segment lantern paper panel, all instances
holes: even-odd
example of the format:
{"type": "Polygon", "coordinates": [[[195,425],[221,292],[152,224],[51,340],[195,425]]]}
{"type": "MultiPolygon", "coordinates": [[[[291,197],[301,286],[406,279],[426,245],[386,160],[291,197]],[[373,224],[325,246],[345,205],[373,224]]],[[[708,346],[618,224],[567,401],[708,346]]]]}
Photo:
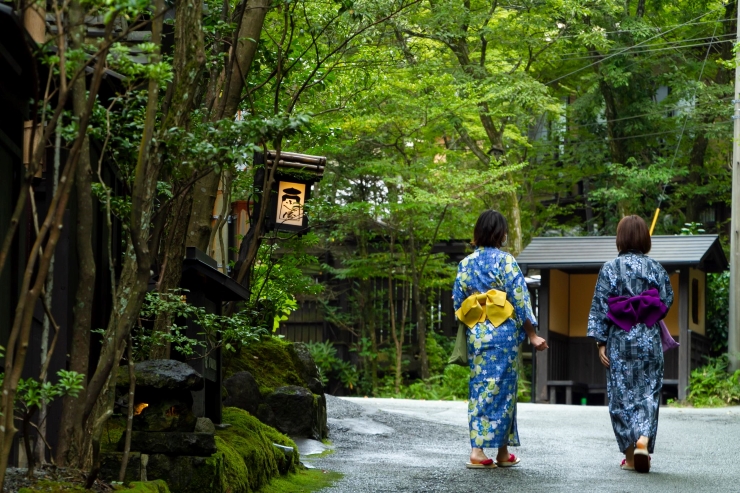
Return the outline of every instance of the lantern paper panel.
{"type": "Polygon", "coordinates": [[[277,225],[302,226],[304,223],[304,212],[303,208],[306,201],[306,184],[286,181],[280,181],[278,185],[278,191],[277,204],[275,218],[277,225]]]}

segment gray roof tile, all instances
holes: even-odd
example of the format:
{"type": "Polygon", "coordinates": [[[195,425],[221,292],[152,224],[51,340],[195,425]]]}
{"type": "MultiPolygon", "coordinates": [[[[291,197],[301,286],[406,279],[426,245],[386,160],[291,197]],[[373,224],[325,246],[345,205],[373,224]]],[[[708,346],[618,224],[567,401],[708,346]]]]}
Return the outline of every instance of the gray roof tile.
{"type": "MultiPolygon", "coordinates": [[[[523,268],[538,269],[555,268],[569,270],[592,270],[600,267],[603,263],[612,259],[617,255],[616,236],[585,236],[583,237],[535,237],[518,257],[517,261],[523,268]]],[[[665,266],[675,267],[686,265],[700,268],[708,272],[718,272],[726,269],[728,264],[716,235],[695,235],[691,236],[652,236],[652,248],[649,255],[665,266]]]]}

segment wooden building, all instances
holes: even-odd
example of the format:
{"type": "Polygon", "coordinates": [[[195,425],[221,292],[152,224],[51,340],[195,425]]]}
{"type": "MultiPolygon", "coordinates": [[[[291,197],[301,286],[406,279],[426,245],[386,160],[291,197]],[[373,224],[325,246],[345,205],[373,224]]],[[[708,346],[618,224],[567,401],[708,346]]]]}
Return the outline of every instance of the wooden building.
{"type": "MultiPolygon", "coordinates": [[[[603,264],[617,256],[616,237],[536,237],[524,250],[517,259],[524,272],[540,271],[541,281],[538,296],[539,334],[547,339],[550,349],[536,355],[534,374],[535,402],[549,402],[564,390],[566,401],[571,401],[573,395],[593,401],[603,396],[605,402],[606,372],[600,362],[594,341],[586,336],[587,321],[598,273],[603,264]]],[[[706,273],[721,272],[729,266],[716,234],[689,236],[653,236],[650,256],[660,262],[670,274],[671,284],[675,294],[674,303],[664,321],[674,338],[680,342],[680,347],[665,353],[665,390],[670,391],[672,387],[680,400],[686,397],[690,371],[701,365],[708,350],[706,335],[706,273]]]]}
{"type": "MultiPolygon", "coordinates": [[[[33,52],[45,39],[47,26],[42,15],[37,14],[24,22],[10,6],[0,3],[0,160],[0,241],[7,232],[20,190],[24,186],[30,134],[23,135],[31,123],[30,101],[37,95],[39,79],[46,80],[45,68],[34,59],[33,52]]],[[[59,336],[49,367],[50,380],[55,382],[57,370],[69,368],[68,356],[72,342],[73,307],[78,281],[77,239],[74,230],[78,215],[76,200],[69,200],[61,235],[55,250],[51,311],[60,328],[59,336]]],[[[183,264],[182,287],[189,290],[189,302],[213,313],[219,313],[223,302],[249,298],[246,290],[217,269],[213,260],[201,252],[189,250],[183,264]]],[[[93,328],[106,327],[112,308],[109,258],[107,250],[108,240],[112,237],[113,266],[118,273],[121,264],[122,226],[114,216],[112,228],[108,227],[101,203],[94,200],[92,241],[94,259],[97,266],[91,324],[93,328]]],[[[27,257],[35,239],[30,200],[26,200],[4,269],[0,270],[0,346],[7,346],[27,257]]],[[[221,415],[221,362],[219,350],[210,352],[208,359],[194,359],[181,357],[203,374],[206,381],[205,389],[193,393],[196,416],[208,416],[218,423],[221,415]]],[[[36,303],[29,348],[22,378],[39,378],[42,343],[50,345],[53,335],[43,330],[45,314],[40,302],[36,303]]],[[[33,200],[41,218],[45,215],[52,197],[53,149],[50,142],[46,142],[46,162],[32,180],[33,200]]],[[[46,435],[52,449],[57,447],[62,399],[57,399],[49,405],[46,435]]],[[[113,162],[103,159],[102,178],[118,196],[124,194],[119,171],[113,162]]],[[[99,93],[101,101],[108,101],[120,91],[121,76],[107,69],[99,93]]],[[[11,465],[25,465],[25,455],[21,446],[22,434],[17,432],[10,460],[11,465]]],[[[97,363],[100,347],[97,335],[92,337],[89,376],[97,363]]],[[[147,31],[137,31],[129,35],[129,43],[140,43],[147,39],[147,31]]],[[[91,141],[91,160],[97,164],[100,153],[100,142],[91,141]]],[[[188,336],[197,338],[202,330],[192,321],[188,321],[188,336]]],[[[94,36],[97,17],[87,20],[89,36],[94,36]]],[[[62,167],[66,161],[66,149],[60,149],[62,167]]],[[[34,431],[30,441],[37,443],[34,431]]]]}
{"type": "MultiPolygon", "coordinates": [[[[360,340],[361,326],[342,326],[334,322],[331,316],[327,316],[327,310],[335,310],[340,313],[349,313],[357,308],[352,279],[333,277],[326,268],[309,274],[328,287],[321,301],[307,296],[299,298],[299,308],[290,315],[287,321],[281,323],[277,333],[294,342],[315,342],[332,341],[340,358],[357,364],[357,353],[349,350],[360,340]]],[[[452,281],[448,287],[442,287],[427,293],[427,318],[429,325],[435,332],[454,338],[457,328],[452,299],[452,281]]],[[[357,246],[351,239],[340,244],[333,244],[331,249],[312,251],[319,259],[319,264],[328,266],[334,269],[343,269],[345,259],[352,259],[357,246]]],[[[376,340],[380,348],[391,344],[388,295],[377,296],[377,319],[373,321],[376,340]]],[[[472,251],[469,241],[463,240],[438,241],[432,248],[432,253],[444,254],[447,262],[456,264],[472,251]]],[[[392,285],[397,321],[403,318],[404,295],[408,301],[410,284],[394,281],[392,285]]],[[[385,276],[368,279],[370,293],[388,292],[388,280],[385,276]]],[[[415,353],[418,341],[415,328],[411,328],[406,343],[412,347],[411,351],[415,353]]],[[[406,317],[407,327],[414,325],[416,318],[416,312],[411,302],[406,317]]],[[[388,247],[386,242],[380,242],[372,247],[375,252],[388,247]]],[[[410,372],[415,373],[417,369],[417,362],[411,354],[410,372]]]]}

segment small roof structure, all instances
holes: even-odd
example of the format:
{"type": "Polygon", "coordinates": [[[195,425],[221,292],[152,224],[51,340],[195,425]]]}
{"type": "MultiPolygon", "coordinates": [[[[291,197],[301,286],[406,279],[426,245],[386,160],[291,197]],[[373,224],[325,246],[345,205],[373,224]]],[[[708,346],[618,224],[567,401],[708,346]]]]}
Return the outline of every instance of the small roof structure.
{"type": "MultiPolygon", "coordinates": [[[[606,262],[617,256],[616,236],[583,236],[581,237],[535,237],[516,259],[525,273],[529,269],[557,269],[565,271],[596,271],[606,262]]],[[[652,248],[648,255],[658,261],[667,269],[689,266],[698,268],[706,272],[722,272],[728,268],[728,262],[718,240],[718,235],[698,235],[676,236],[661,235],[652,237],[652,248]]]]}

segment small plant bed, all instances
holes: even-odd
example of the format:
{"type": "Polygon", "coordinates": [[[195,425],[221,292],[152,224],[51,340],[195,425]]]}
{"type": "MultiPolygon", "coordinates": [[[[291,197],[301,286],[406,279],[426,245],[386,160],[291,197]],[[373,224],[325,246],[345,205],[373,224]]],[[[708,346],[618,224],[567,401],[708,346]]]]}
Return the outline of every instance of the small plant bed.
{"type": "Polygon", "coordinates": [[[274,479],[259,491],[259,493],[293,493],[314,492],[331,486],[343,477],[342,473],[318,469],[306,469],[274,479]]]}
{"type": "Polygon", "coordinates": [[[718,407],[740,405],[740,369],[731,374],[728,370],[729,364],[727,356],[723,356],[708,359],[705,365],[692,371],[690,381],[690,390],[687,400],[687,404],[697,407],[718,407]]]}

